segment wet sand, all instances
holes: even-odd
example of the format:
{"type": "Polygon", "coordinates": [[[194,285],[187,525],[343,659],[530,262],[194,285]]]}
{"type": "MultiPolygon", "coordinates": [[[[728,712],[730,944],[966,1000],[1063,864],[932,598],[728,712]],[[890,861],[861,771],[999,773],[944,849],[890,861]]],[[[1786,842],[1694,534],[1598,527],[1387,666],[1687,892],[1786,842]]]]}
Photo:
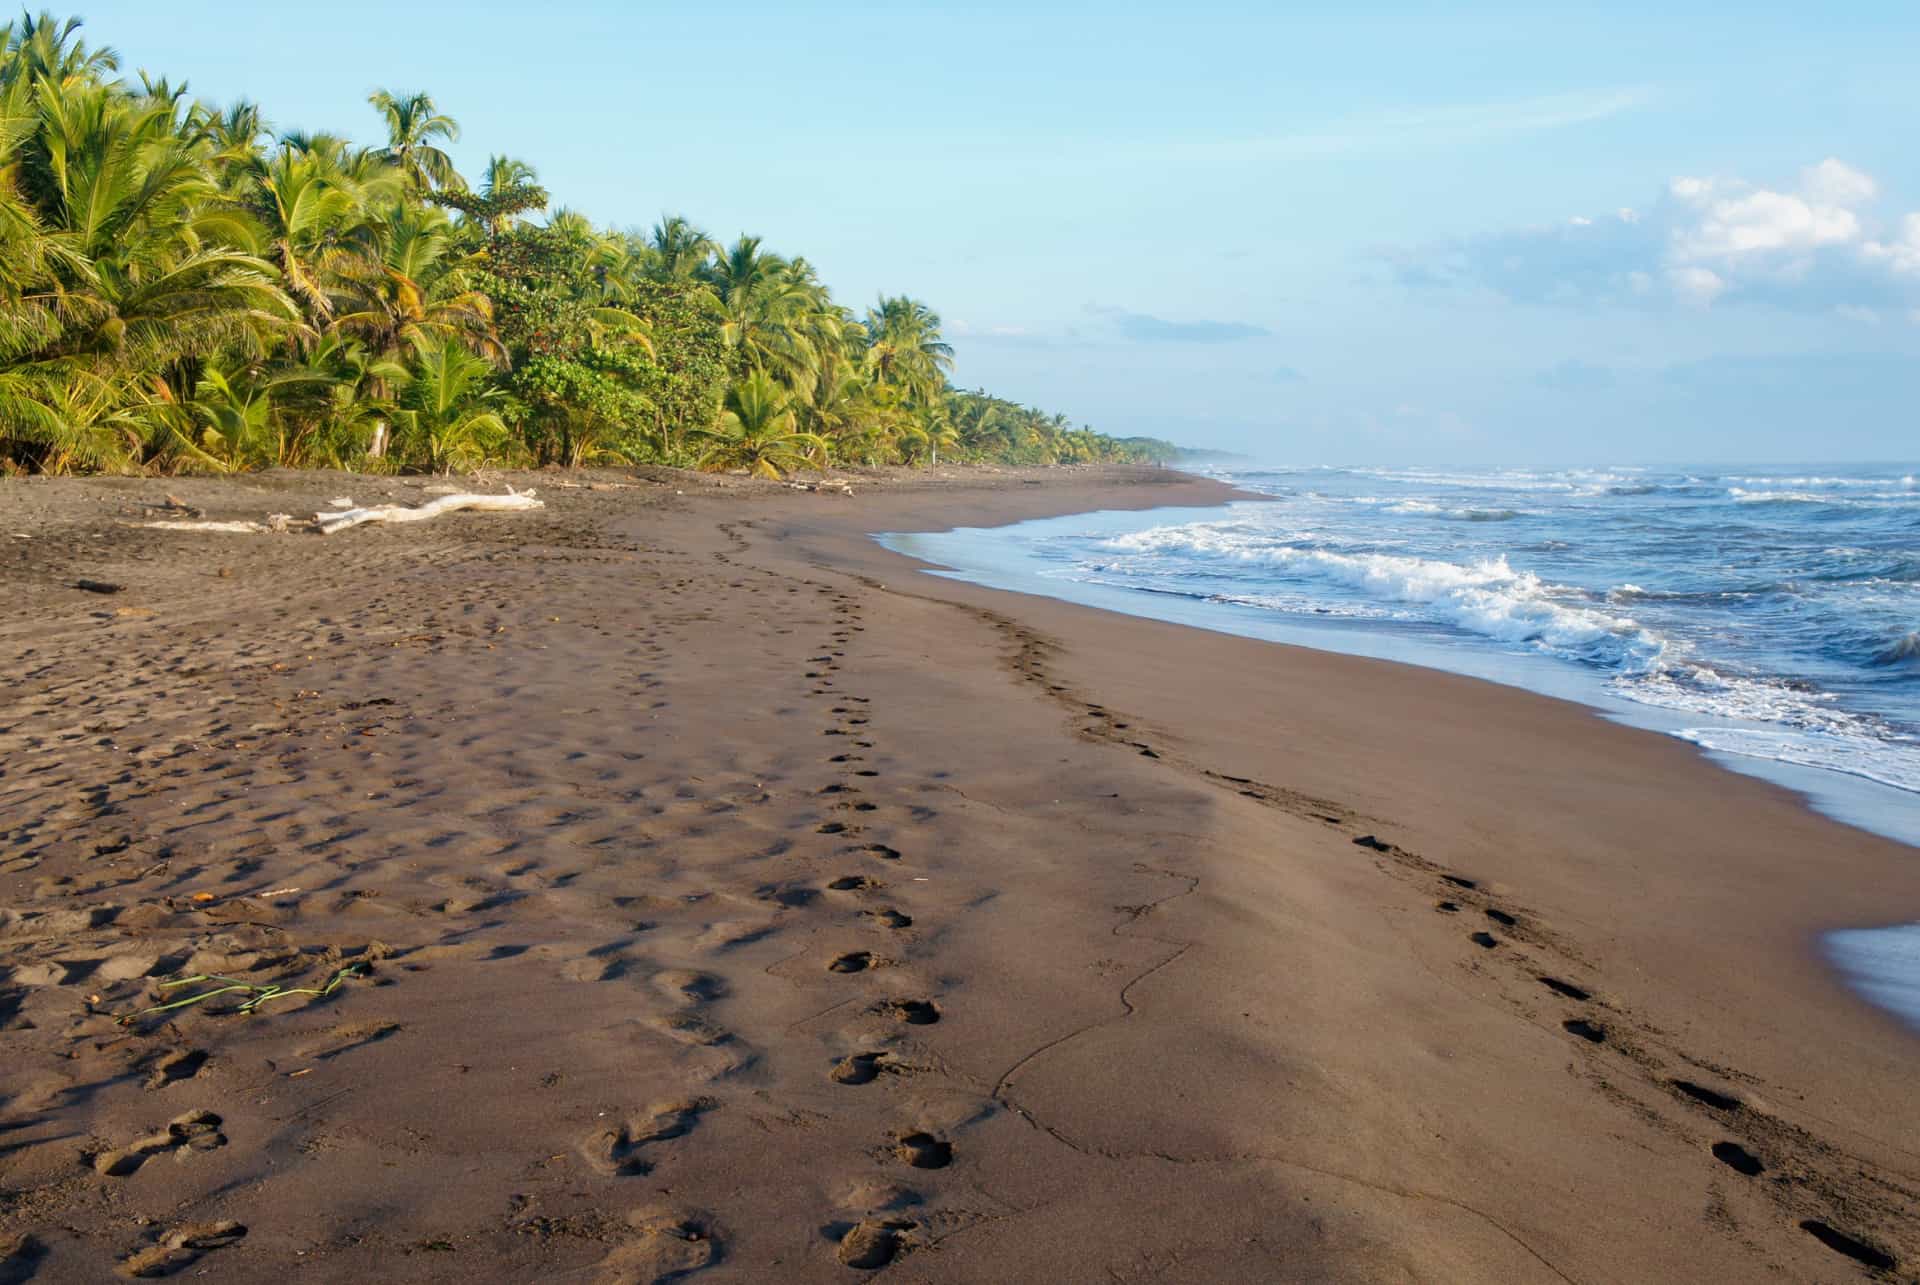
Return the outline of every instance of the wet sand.
{"type": "Polygon", "coordinates": [[[1920,1260],[1920,1040],[1850,995],[1814,954],[1822,929],[1920,918],[1916,852],[1814,816],[1787,792],[1717,769],[1684,743],[1608,724],[1583,708],[1446,674],[1232,638],[931,578],[866,534],[1225,498],[1224,487],[1147,471],[954,472],[946,479],[859,479],[852,498],[664,474],[599,492],[540,479],[548,510],[313,537],[175,534],[122,525],[168,490],[222,518],[424,493],[418,483],[308,473],[231,482],[0,482],[0,642],[9,661],[0,736],[0,1281],[101,1281],[118,1269],[305,1281],[1015,1280],[1907,1280],[1920,1260]],[[234,1013],[246,990],[121,1025],[181,973],[314,990],[234,1013]],[[125,585],[110,596],[70,588],[80,577],[125,585]]]}

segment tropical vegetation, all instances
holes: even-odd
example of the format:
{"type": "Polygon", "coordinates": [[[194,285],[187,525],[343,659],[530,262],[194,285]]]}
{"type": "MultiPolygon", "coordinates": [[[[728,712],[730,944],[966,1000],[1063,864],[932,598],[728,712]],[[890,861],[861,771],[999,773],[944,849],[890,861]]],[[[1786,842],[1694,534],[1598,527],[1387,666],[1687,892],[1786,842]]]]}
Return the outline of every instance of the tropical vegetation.
{"type": "Polygon", "coordinates": [[[1149,439],[1114,440],[1056,416],[951,384],[953,354],[935,310],[908,295],[883,297],[861,314],[836,300],[806,258],[775,253],[755,235],[720,244],[682,216],[664,216],[646,232],[610,230],[553,203],[532,165],[495,155],[475,182],[459,174],[450,151],[460,127],[427,93],[380,90],[369,99],[385,144],[365,147],[338,135],[275,129],[255,103],[206,104],[165,79],[120,77],[117,53],[85,42],[79,21],[41,14],[0,27],[0,471],[232,471],[284,466],[443,471],[481,466],[652,462],[774,476],[809,467],[993,460],[1023,464],[1168,457],[1172,447],[1149,439]]]}

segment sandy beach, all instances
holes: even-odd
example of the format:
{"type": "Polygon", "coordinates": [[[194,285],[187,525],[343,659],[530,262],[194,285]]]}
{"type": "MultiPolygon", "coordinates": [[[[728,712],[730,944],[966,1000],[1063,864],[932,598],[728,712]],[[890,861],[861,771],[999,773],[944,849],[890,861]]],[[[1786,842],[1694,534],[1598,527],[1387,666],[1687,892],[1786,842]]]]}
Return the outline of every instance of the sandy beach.
{"type": "Polygon", "coordinates": [[[0,644],[8,661],[0,740],[0,1282],[97,1282],[121,1273],[248,1281],[1243,1281],[1908,1281],[1920,1267],[1920,1039],[1850,993],[1816,954],[1821,931],[1920,919],[1915,850],[1820,818],[1787,791],[1721,770],[1684,742],[1610,724],[1583,707],[1447,674],[1190,630],[927,576],[869,534],[1228,499],[1225,486],[1157,469],[1092,467],[856,476],[852,496],[668,472],[527,475],[548,508],[321,536],[178,533],[131,526],[168,492],[220,519],[428,495],[432,480],[293,473],[224,480],[0,480],[0,644]]]}

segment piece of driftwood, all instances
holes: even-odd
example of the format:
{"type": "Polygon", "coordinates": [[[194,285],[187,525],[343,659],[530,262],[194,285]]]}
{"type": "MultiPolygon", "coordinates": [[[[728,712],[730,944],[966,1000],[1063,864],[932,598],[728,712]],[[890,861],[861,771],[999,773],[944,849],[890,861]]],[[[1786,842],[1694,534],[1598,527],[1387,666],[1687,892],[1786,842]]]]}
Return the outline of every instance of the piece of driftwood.
{"type": "Polygon", "coordinates": [[[241,533],[266,533],[274,528],[264,523],[245,521],[226,521],[159,520],[132,524],[147,529],[205,532],[241,533]]]}
{"type": "Polygon", "coordinates": [[[840,481],[798,482],[788,481],[783,484],[790,489],[815,493],[830,492],[852,496],[854,493],[851,484],[840,481]]]}
{"type": "Polygon", "coordinates": [[[356,508],[333,512],[316,513],[314,521],[319,532],[324,535],[368,523],[400,523],[425,521],[453,511],[470,510],[493,512],[533,510],[544,508],[544,503],[536,498],[533,492],[515,493],[510,487],[505,495],[467,494],[446,495],[416,507],[393,505],[356,508]]]}

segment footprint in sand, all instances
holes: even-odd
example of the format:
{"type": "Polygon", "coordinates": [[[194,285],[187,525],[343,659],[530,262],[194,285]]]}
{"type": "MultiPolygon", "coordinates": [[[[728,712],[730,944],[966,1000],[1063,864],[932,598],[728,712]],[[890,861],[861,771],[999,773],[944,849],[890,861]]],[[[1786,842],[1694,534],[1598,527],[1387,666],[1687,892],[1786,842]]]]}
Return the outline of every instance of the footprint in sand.
{"type": "Polygon", "coordinates": [[[1674,1080],[1669,1082],[1672,1088],[1689,1098],[1712,1109],[1731,1113],[1740,1111],[1744,1104],[1737,1098],[1690,1081],[1674,1080]]]}
{"type": "Polygon", "coordinates": [[[892,930],[902,930],[912,925],[913,921],[911,917],[893,908],[884,908],[864,911],[861,918],[876,926],[892,930]]]}
{"type": "Polygon", "coordinates": [[[329,1061],[351,1052],[388,1039],[405,1028],[400,1024],[393,1021],[367,1024],[348,1024],[335,1027],[328,1031],[324,1040],[301,1051],[300,1056],[315,1061],[329,1061]]]}
{"type": "Polygon", "coordinates": [[[892,1070],[892,1055],[884,1051],[853,1053],[839,1061],[829,1074],[829,1078],[836,1083],[855,1086],[871,1083],[882,1074],[892,1070]]]}
{"type": "Polygon", "coordinates": [[[731,1032],[710,1021],[696,1010],[689,1009],[658,1017],[643,1019],[641,1025],[681,1046],[679,1061],[683,1070],[692,1078],[701,1081],[714,1081],[745,1069],[756,1060],[757,1055],[731,1032]]]}
{"type": "Polygon", "coordinates": [[[910,1247],[909,1235],[917,1226],[909,1220],[864,1219],[845,1230],[839,1237],[836,1256],[843,1265],[858,1270],[872,1270],[887,1266],[910,1247]]]}
{"type": "Polygon", "coordinates": [[[99,1152],[89,1158],[94,1171],[107,1176],[124,1177],[136,1172],[151,1156],[167,1152],[204,1151],[224,1146],[228,1140],[219,1130],[221,1117],[211,1112],[196,1109],[175,1117],[164,1131],[141,1138],[126,1147],[99,1152]]]}
{"type": "Polygon", "coordinates": [[[889,962],[866,951],[855,951],[838,956],[827,964],[828,971],[844,974],[853,974],[883,967],[889,962]]]}
{"type": "Polygon", "coordinates": [[[1874,1246],[1838,1230],[1823,1221],[1808,1219],[1798,1225],[1828,1248],[1875,1271],[1892,1272],[1897,1266],[1897,1259],[1874,1246]]]}
{"type": "Polygon", "coordinates": [[[720,1261],[723,1245],[712,1219],[704,1213],[681,1211],[646,1211],[637,1211],[629,1218],[638,1235],[616,1248],[601,1262],[597,1285],[651,1285],[683,1279],[720,1261]]]}
{"type": "Polygon", "coordinates": [[[1494,949],[1499,943],[1498,939],[1481,930],[1470,935],[1470,941],[1484,949],[1494,949]]]}
{"type": "Polygon", "coordinates": [[[714,975],[690,969],[668,969],[654,975],[649,981],[657,991],[671,999],[692,1003],[714,1001],[727,995],[727,984],[723,979],[714,975]]]}
{"type": "Polygon", "coordinates": [[[917,1168],[928,1169],[945,1168],[953,1159],[953,1148],[951,1143],[933,1134],[922,1131],[915,1131],[896,1136],[890,1151],[895,1158],[917,1168]]]}
{"type": "Polygon", "coordinates": [[[202,1254],[234,1244],[247,1235],[247,1227],[231,1220],[210,1223],[186,1225],[165,1233],[156,1244],[133,1254],[122,1262],[121,1273],[138,1279],[170,1275],[196,1262],[202,1254]]]}
{"type": "Polygon", "coordinates": [[[827,884],[828,890],[840,892],[864,892],[877,890],[885,886],[881,881],[862,875],[847,875],[836,878],[827,884]]]}
{"type": "Polygon", "coordinates": [[[209,1061],[209,1056],[205,1051],[194,1049],[165,1051],[145,1064],[149,1074],[144,1084],[147,1089],[155,1090],[195,1077],[209,1061]]]}
{"type": "Polygon", "coordinates": [[[0,1285],[22,1285],[33,1278],[40,1262],[46,1255],[46,1247],[32,1235],[21,1233],[0,1239],[0,1285]]]}
{"type": "Polygon", "coordinates": [[[870,1011],[883,1014],[908,1025],[929,1025],[939,1023],[942,1012],[934,1001],[905,999],[890,999],[874,1006],[870,1011]]]}
{"type": "Polygon", "coordinates": [[[1750,1177],[1759,1175],[1765,1168],[1764,1164],[1739,1144],[1731,1141],[1723,1141],[1714,1144],[1711,1149],[1712,1157],[1743,1175],[1750,1177]]]}
{"type": "Polygon", "coordinates": [[[580,1149],[591,1167],[607,1176],[635,1176],[650,1173],[654,1162],[641,1153],[649,1146],[683,1136],[692,1131],[700,1115],[717,1105],[712,1099],[697,1098],[653,1105],[643,1116],[628,1121],[616,1129],[603,1130],[584,1141],[580,1149]]]}

